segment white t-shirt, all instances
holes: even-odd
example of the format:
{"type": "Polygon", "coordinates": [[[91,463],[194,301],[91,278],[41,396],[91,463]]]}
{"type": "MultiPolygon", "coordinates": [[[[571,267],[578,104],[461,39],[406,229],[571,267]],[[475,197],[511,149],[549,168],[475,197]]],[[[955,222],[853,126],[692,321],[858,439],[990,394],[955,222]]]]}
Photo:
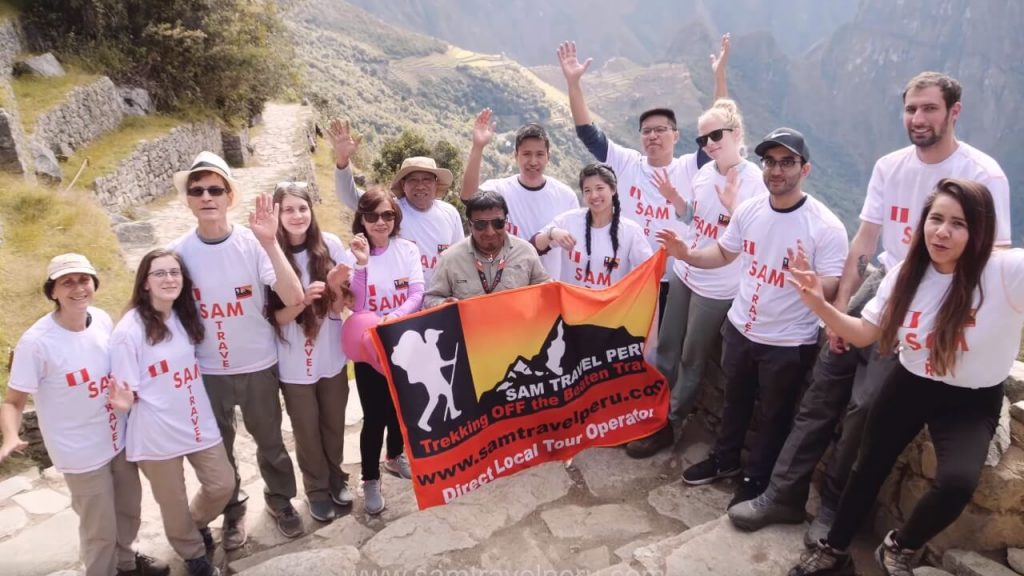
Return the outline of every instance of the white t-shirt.
{"type": "MultiPolygon", "coordinates": [[[[716,187],[724,190],[727,177],[719,173],[714,162],[708,162],[698,173],[693,182],[693,202],[694,218],[683,237],[691,251],[698,250],[715,243],[724,234],[732,216],[720,201],[716,187]]],[[[682,261],[675,261],[674,272],[694,292],[706,298],[725,300],[735,298],[739,285],[740,263],[739,259],[723,267],[714,269],[703,269],[692,266],[682,261]]],[[[744,160],[738,165],[739,186],[734,207],[738,206],[748,199],[767,193],[760,168],[750,161],[744,160]]]]}
{"type": "MultiPolygon", "coordinates": [[[[655,235],[661,229],[670,228],[683,235],[685,228],[677,219],[673,205],[664,198],[651,181],[656,171],[667,170],[669,178],[683,199],[688,202],[693,201],[692,180],[698,171],[696,154],[689,153],[676,158],[666,167],[652,167],[648,162],[648,158],[637,151],[620,146],[609,139],[606,161],[616,173],[618,184],[617,188],[623,215],[639,224],[652,250],[659,248],[655,235]]],[[[666,270],[666,278],[675,264],[669,260],[666,270]]]]}
{"type": "MultiPolygon", "coordinates": [[[[549,176],[545,178],[545,184],[539,189],[528,189],[520,183],[518,175],[513,175],[504,178],[487,180],[478,187],[482,190],[494,191],[504,197],[508,206],[508,220],[506,227],[511,234],[528,241],[560,214],[580,207],[576,193],[566,184],[549,176]]],[[[541,262],[551,278],[560,278],[561,255],[553,249],[541,257],[541,262]]]]}
{"type": "Polygon", "coordinates": [[[112,372],[121,385],[128,385],[138,397],[129,414],[127,435],[126,456],[129,461],[167,460],[206,449],[221,442],[221,436],[214,417],[196,358],[196,350],[176,313],[166,322],[172,337],[153,346],[146,340],[145,327],[134,308],[118,322],[111,337],[111,358],[112,372]]]}
{"type": "Polygon", "coordinates": [[[20,338],[15,350],[10,375],[9,388],[33,395],[44,443],[56,469],[63,473],[84,473],[99,469],[114,457],[124,448],[126,416],[117,413],[108,402],[108,393],[110,369],[109,342],[113,324],[109,315],[101,309],[91,307],[87,310],[92,319],[86,329],[80,332],[69,331],[59,325],[50,313],[37,320],[20,338]]]}
{"type": "Polygon", "coordinates": [[[424,270],[420,263],[420,254],[415,245],[401,238],[391,238],[387,249],[381,254],[375,255],[371,253],[367,266],[366,309],[374,312],[379,316],[383,316],[400,307],[407,299],[409,286],[417,283],[424,284],[424,270]]]}
{"type": "Polygon", "coordinates": [[[737,259],[741,262],[739,290],[726,316],[737,330],[752,341],[772,346],[796,346],[816,343],[818,330],[818,317],[802,303],[796,290],[785,281],[789,264],[787,249],[796,250],[798,240],[803,242],[812,269],[821,277],[841,277],[848,251],[847,234],[843,224],[823,203],[808,195],[796,206],[786,211],[777,211],[770,206],[770,195],[764,194],[748,200],[738,207],[719,243],[727,251],[740,254],[737,259]]]}
{"type": "Polygon", "coordinates": [[[1009,187],[1007,177],[994,159],[964,142],[960,142],[957,149],[948,159],[936,164],[926,164],[917,157],[916,147],[912,145],[883,156],[875,164],[860,217],[864,221],[882,226],[881,240],[883,251],[879,258],[880,263],[888,270],[906,257],[910,242],[926,200],[940,179],[950,177],[977,181],[987,186],[992,195],[996,210],[996,246],[1009,246],[1011,242],[1011,221],[1009,187]]]}
{"type": "Polygon", "coordinates": [[[452,245],[463,239],[464,233],[459,213],[452,205],[440,200],[435,200],[429,210],[422,212],[413,207],[403,196],[399,201],[403,215],[399,236],[413,243],[419,250],[424,279],[428,282],[436,267],[439,254],[452,245]]]}
{"type": "MultiPolygon", "coordinates": [[[[990,387],[1001,383],[1009,373],[1020,349],[1022,327],[1024,323],[1024,249],[993,252],[981,276],[980,285],[984,292],[984,301],[978,308],[979,292],[974,291],[974,322],[967,326],[952,372],[940,377],[933,373],[929,358],[929,347],[936,319],[953,279],[953,274],[941,274],[929,265],[916,291],[907,314],[898,331],[900,362],[911,373],[955,386],[974,389],[990,387]]],[[[874,298],[865,305],[861,317],[880,327],[885,309],[894,289],[902,262],[887,272],[874,298]]]]}
{"type": "Polygon", "coordinates": [[[235,225],[231,234],[224,240],[216,244],[205,244],[193,230],[171,243],[168,248],[179,253],[188,268],[194,283],[194,294],[206,332],[204,340],[197,348],[197,354],[203,373],[214,375],[229,375],[250,373],[272,367],[277,361],[274,331],[264,316],[265,304],[265,287],[273,286],[276,281],[275,272],[268,256],[249,228],[235,225]]]}
{"type": "MultiPolygon", "coordinates": [[[[276,339],[277,347],[279,375],[281,382],[292,384],[313,384],[321,379],[335,376],[343,370],[347,361],[341,350],[341,319],[332,319],[329,313],[321,322],[319,330],[315,339],[307,339],[300,324],[294,320],[280,327],[285,340],[276,339]]],[[[354,261],[344,247],[340,239],[334,234],[323,232],[322,237],[330,256],[335,263],[345,263],[352,266],[354,261]]],[[[301,273],[300,278],[304,289],[310,285],[308,266],[309,257],[308,250],[292,254],[301,273]]]]}
{"type": "Polygon", "coordinates": [[[633,221],[620,217],[618,232],[618,251],[614,253],[611,240],[611,224],[598,228],[591,227],[591,248],[589,257],[586,251],[585,233],[586,229],[586,218],[589,208],[577,208],[556,217],[549,226],[544,228],[545,234],[550,227],[560,228],[569,232],[576,240],[573,250],[566,250],[554,245],[551,251],[561,255],[561,272],[560,281],[589,288],[605,288],[611,286],[652,255],[652,250],[643,235],[642,229],[633,221]],[[606,263],[614,260],[614,268],[610,274],[607,269],[606,263]],[[586,267],[590,260],[590,274],[586,276],[586,267]]]}

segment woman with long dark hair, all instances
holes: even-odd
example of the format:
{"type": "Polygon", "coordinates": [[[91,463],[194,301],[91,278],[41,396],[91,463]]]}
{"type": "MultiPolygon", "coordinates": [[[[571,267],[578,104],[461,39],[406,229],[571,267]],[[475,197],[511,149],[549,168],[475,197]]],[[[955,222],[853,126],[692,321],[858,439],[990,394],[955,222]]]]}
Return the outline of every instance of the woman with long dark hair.
{"type": "Polygon", "coordinates": [[[938,460],[936,478],[930,490],[918,502],[902,529],[889,531],[875,556],[887,575],[911,576],[914,553],[955,520],[973,496],[998,419],[1004,394],[1003,383],[1018,353],[1024,321],[1024,250],[992,251],[995,233],[995,207],[989,190],[977,182],[947,178],[940,181],[924,208],[905,260],[887,273],[874,299],[865,306],[861,319],[842,314],[823,299],[819,279],[806,269],[806,259],[798,248],[790,264],[802,299],[838,335],[857,347],[879,342],[882,354],[898,353],[900,364],[888,377],[869,415],[855,470],[845,489],[831,531],[801,563],[790,571],[791,576],[854,574],[854,568],[847,549],[898,456],[927,424],[938,460]]]}
{"type": "Polygon", "coordinates": [[[280,208],[278,243],[285,248],[285,256],[302,283],[305,293],[304,301],[288,308],[271,290],[268,296],[270,311],[268,317],[277,334],[278,366],[287,411],[291,420],[296,444],[296,452],[311,516],[321,522],[329,522],[336,518],[335,506],[350,507],[354,498],[347,485],[348,475],[342,470],[345,415],[349,391],[345,356],[340,351],[343,297],[339,290],[327,288],[328,278],[347,277],[351,262],[340,239],[336,235],[321,231],[312,207],[313,201],[306,182],[281,182],[275,189],[273,200],[280,208]]]}
{"type": "MultiPolygon", "coordinates": [[[[398,237],[402,220],[402,211],[396,197],[382,187],[371,187],[360,197],[352,227],[354,235],[349,247],[355,261],[355,270],[351,283],[354,312],[372,311],[384,320],[396,318],[418,311],[421,307],[424,291],[424,279],[419,250],[413,243],[398,237]]],[[[372,516],[381,513],[386,505],[381,491],[380,470],[380,455],[386,428],[387,440],[384,468],[393,475],[411,479],[411,470],[404,452],[404,443],[386,378],[368,363],[357,361],[354,365],[356,382],[364,417],[360,438],[360,447],[365,511],[372,516]]]]}
{"type": "Polygon", "coordinates": [[[171,250],[157,249],[145,255],[139,264],[128,309],[116,326],[111,337],[111,370],[119,384],[110,396],[115,409],[130,410],[126,443],[127,461],[136,462],[149,481],[154,498],[159,506],[166,536],[172,547],[185,561],[189,576],[212,576],[220,573],[212,563],[214,543],[208,524],[220,514],[234,490],[234,470],[228,459],[198,365],[195,348],[204,338],[204,329],[195,302],[191,277],[181,258],[171,250]],[[200,482],[199,490],[189,503],[183,469],[184,459],[189,461],[200,482]]]}
{"type": "Polygon", "coordinates": [[[615,172],[603,163],[591,163],[580,171],[579,184],[586,207],[563,212],[530,240],[542,255],[554,247],[562,249],[561,281],[589,288],[604,288],[612,285],[652,255],[652,251],[639,225],[627,218],[622,219],[615,172]],[[579,249],[577,238],[583,238],[583,250],[579,249]]]}

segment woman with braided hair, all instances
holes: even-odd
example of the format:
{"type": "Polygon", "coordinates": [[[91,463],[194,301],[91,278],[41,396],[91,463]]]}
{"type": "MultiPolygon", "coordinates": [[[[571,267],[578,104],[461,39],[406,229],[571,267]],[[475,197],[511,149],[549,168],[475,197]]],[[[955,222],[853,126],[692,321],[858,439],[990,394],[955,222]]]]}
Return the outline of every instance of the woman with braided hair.
{"type": "Polygon", "coordinates": [[[563,212],[530,240],[541,255],[555,247],[563,249],[560,281],[589,288],[604,288],[610,286],[652,255],[652,251],[639,225],[631,220],[620,217],[621,211],[619,198],[616,192],[617,179],[613,170],[606,164],[592,163],[581,169],[579,184],[586,207],[563,212]],[[582,251],[576,240],[583,237],[582,251]]]}

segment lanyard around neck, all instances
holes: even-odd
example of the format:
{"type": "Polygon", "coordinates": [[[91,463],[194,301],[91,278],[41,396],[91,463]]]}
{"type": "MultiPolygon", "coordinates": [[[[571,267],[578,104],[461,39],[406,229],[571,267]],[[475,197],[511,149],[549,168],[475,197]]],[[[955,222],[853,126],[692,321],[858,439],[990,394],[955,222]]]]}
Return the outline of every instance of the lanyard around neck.
{"type": "Polygon", "coordinates": [[[497,270],[494,276],[492,285],[488,283],[484,272],[483,265],[479,258],[475,258],[476,267],[482,287],[485,293],[486,294],[490,294],[497,286],[500,282],[506,264],[506,260],[504,256],[502,256],[499,261],[497,270]]]}

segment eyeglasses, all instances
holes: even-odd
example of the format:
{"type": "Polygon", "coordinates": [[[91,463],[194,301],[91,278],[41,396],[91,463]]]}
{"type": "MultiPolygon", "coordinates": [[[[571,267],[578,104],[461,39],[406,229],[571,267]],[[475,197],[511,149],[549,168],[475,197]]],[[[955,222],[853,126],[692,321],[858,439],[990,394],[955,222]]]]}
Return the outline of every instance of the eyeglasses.
{"type": "Polygon", "coordinates": [[[396,214],[393,210],[389,210],[382,212],[362,212],[360,213],[366,222],[372,224],[377,223],[381,218],[386,222],[393,222],[396,218],[396,214]]]}
{"type": "Polygon", "coordinates": [[[785,170],[790,169],[797,165],[803,163],[799,158],[787,157],[780,160],[768,157],[764,157],[762,160],[762,165],[765,170],[770,170],[778,166],[785,170]]]}
{"type": "Polygon", "coordinates": [[[485,231],[489,225],[496,231],[499,231],[504,229],[506,222],[506,218],[494,218],[492,219],[485,219],[471,220],[473,227],[476,231],[485,231]]]}
{"type": "Polygon", "coordinates": [[[182,272],[181,269],[175,268],[174,269],[164,270],[163,269],[150,271],[147,275],[162,280],[168,277],[173,278],[178,278],[182,276],[182,272]]]}
{"type": "Polygon", "coordinates": [[[718,142],[722,139],[725,131],[733,132],[733,128],[721,128],[712,131],[702,136],[698,136],[695,140],[699,147],[703,147],[707,145],[708,141],[718,142]]]}
{"type": "Polygon", "coordinates": [[[187,196],[194,197],[203,197],[204,192],[208,192],[211,197],[218,197],[224,194],[228,190],[221,186],[211,186],[207,187],[197,186],[187,188],[187,196]]]}
{"type": "Polygon", "coordinates": [[[437,177],[435,176],[424,177],[406,177],[404,181],[412,186],[427,185],[437,182],[437,177]]]}
{"type": "Polygon", "coordinates": [[[670,126],[664,125],[660,125],[658,126],[652,126],[644,127],[640,129],[640,134],[645,137],[651,135],[652,133],[659,136],[664,134],[670,131],[675,131],[675,128],[670,126]]]}

